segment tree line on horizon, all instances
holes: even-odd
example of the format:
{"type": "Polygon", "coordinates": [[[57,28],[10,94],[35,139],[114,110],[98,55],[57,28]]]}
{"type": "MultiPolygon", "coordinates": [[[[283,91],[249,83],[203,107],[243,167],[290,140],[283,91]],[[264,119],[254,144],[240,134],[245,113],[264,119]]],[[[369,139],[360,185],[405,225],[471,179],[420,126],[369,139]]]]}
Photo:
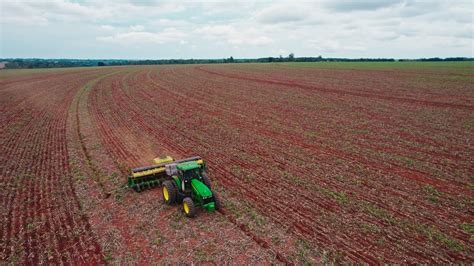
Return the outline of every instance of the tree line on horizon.
{"type": "Polygon", "coordinates": [[[361,58],[357,59],[343,58],[323,58],[322,56],[314,57],[296,57],[292,53],[285,57],[281,56],[277,57],[268,57],[253,59],[235,59],[232,57],[220,59],[161,59],[139,60],[117,59],[46,59],[30,58],[26,59],[22,58],[4,59],[0,59],[0,62],[6,62],[5,68],[11,69],[34,68],[50,68],[73,67],[113,66],[128,65],[153,65],[176,64],[212,64],[235,63],[262,63],[285,62],[393,62],[397,61],[401,62],[414,61],[432,62],[441,61],[474,61],[474,58],[462,57],[455,57],[441,58],[437,57],[431,58],[409,59],[377,58],[361,58]]]}

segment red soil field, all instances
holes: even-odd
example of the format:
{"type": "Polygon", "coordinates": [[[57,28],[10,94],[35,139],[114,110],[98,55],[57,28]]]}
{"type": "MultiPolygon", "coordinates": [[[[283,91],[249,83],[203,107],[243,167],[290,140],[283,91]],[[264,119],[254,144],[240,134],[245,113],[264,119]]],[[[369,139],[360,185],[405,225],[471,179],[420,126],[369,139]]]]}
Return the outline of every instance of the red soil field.
{"type": "Polygon", "coordinates": [[[197,263],[211,262],[244,264],[339,263],[472,263],[474,259],[474,184],[474,65],[470,63],[434,63],[329,64],[249,64],[152,66],[0,71],[1,146],[0,159],[1,187],[0,260],[12,263],[128,263],[132,262],[197,263]],[[167,154],[177,158],[200,155],[207,161],[211,178],[224,203],[224,210],[218,213],[200,212],[195,219],[186,219],[177,206],[164,206],[159,188],[139,193],[123,188],[130,168],[148,165],[155,156],[167,154]]]}

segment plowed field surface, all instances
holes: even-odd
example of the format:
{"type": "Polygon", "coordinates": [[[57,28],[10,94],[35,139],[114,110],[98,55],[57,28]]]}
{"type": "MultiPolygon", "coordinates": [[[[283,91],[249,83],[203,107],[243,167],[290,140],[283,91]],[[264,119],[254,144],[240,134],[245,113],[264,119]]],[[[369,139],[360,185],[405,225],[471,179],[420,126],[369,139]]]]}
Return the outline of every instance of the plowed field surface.
{"type": "Polygon", "coordinates": [[[474,69],[473,63],[346,63],[296,64],[244,64],[144,66],[35,70],[0,70],[0,188],[0,260],[13,263],[119,263],[142,262],[180,263],[224,262],[237,264],[347,262],[375,264],[386,263],[472,263],[474,259],[474,69]],[[224,210],[218,213],[200,212],[195,219],[186,219],[177,206],[167,206],[162,203],[160,188],[138,193],[123,188],[130,168],[147,165],[158,155],[170,155],[176,158],[200,155],[207,161],[211,178],[224,203],[224,210]]]}

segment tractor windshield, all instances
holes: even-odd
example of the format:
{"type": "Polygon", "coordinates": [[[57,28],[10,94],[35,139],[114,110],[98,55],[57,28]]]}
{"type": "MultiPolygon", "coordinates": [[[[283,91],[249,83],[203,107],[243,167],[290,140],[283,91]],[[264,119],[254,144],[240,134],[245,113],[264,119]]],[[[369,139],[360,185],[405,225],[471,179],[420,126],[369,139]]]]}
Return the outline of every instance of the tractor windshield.
{"type": "Polygon", "coordinates": [[[189,161],[191,162],[187,162],[181,163],[177,165],[177,169],[181,172],[184,179],[185,180],[190,180],[195,178],[199,178],[200,174],[200,170],[201,166],[196,162],[198,161],[189,161]]]}
{"type": "Polygon", "coordinates": [[[200,174],[199,176],[199,169],[194,169],[192,170],[184,171],[183,174],[184,179],[189,180],[196,178],[199,178],[200,174]]]}

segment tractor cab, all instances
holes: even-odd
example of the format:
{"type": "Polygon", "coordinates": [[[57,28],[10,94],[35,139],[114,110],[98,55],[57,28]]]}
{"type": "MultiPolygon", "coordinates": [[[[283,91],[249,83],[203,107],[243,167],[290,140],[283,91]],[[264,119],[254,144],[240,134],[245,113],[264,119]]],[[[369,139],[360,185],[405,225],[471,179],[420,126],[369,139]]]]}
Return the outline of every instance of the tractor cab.
{"type": "Polygon", "coordinates": [[[186,162],[178,164],[176,167],[178,171],[177,172],[178,177],[181,182],[181,189],[184,193],[191,190],[191,180],[196,179],[200,180],[201,178],[202,168],[201,170],[201,165],[199,164],[195,161],[189,161],[191,162],[186,162]]]}

